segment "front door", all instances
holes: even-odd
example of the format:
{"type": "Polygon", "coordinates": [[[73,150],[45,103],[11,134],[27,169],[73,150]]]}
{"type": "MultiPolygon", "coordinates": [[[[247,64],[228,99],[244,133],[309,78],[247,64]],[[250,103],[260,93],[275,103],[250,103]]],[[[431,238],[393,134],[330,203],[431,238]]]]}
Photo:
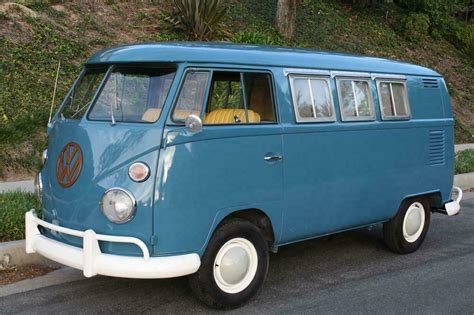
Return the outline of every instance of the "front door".
{"type": "Polygon", "coordinates": [[[211,229],[224,217],[233,211],[247,209],[258,209],[264,212],[277,222],[281,220],[283,203],[282,152],[281,128],[277,121],[273,98],[271,75],[265,72],[201,69],[190,69],[185,74],[175,106],[170,115],[169,124],[165,129],[159,164],[156,187],[154,228],[157,238],[156,251],[161,254],[167,254],[185,252],[202,252],[211,229]],[[193,133],[183,127],[184,121],[189,114],[199,115],[203,122],[203,129],[197,133],[193,133]]]}

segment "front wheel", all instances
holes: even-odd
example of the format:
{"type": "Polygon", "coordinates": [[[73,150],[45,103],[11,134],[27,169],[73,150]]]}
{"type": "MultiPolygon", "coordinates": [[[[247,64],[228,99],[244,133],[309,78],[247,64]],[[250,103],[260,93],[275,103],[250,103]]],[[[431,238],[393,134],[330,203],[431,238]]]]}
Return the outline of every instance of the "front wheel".
{"type": "Polygon", "coordinates": [[[405,254],[414,252],[421,246],[428,231],[430,220],[430,208],[428,200],[423,197],[414,197],[403,201],[396,216],[388,222],[384,223],[383,229],[385,242],[390,249],[398,253],[405,254]]]}
{"type": "Polygon", "coordinates": [[[235,308],[247,302],[259,291],[266,277],[269,263],[269,256],[268,245],[260,229],[251,223],[241,219],[231,219],[220,226],[214,233],[202,258],[200,269],[194,274],[190,276],[190,283],[192,289],[199,299],[209,306],[216,308],[235,308]]]}

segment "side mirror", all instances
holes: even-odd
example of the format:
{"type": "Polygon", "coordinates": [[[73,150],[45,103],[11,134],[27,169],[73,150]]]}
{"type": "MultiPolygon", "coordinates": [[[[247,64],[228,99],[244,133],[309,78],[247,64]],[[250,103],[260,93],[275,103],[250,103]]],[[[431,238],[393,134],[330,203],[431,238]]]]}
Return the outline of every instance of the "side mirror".
{"type": "Polygon", "coordinates": [[[185,125],[188,130],[194,133],[197,133],[201,131],[202,129],[202,122],[201,118],[193,114],[191,114],[186,118],[185,125]]]}

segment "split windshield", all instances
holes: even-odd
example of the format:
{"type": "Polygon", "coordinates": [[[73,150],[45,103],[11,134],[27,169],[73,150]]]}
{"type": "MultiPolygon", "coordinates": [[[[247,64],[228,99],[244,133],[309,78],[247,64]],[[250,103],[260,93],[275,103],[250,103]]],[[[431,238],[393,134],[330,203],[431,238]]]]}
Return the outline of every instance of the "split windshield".
{"type": "Polygon", "coordinates": [[[88,69],[84,71],[65,102],[65,104],[61,113],[61,118],[70,119],[81,119],[88,108],[106,72],[107,68],[103,67],[104,68],[88,69]]]}
{"type": "Polygon", "coordinates": [[[123,67],[114,66],[101,86],[101,84],[108,69],[87,69],[76,85],[65,105],[61,114],[64,119],[81,119],[93,101],[93,106],[88,115],[89,120],[117,122],[137,122],[150,123],[154,122],[159,118],[170,87],[175,75],[175,69],[123,67]],[[100,87],[100,92],[94,101],[94,96],[100,87]]]}

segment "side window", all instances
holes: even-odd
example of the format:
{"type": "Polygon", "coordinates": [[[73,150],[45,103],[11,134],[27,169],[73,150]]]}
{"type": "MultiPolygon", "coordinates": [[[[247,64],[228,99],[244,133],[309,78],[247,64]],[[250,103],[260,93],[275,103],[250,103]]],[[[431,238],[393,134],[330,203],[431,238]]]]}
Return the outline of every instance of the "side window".
{"type": "Polygon", "coordinates": [[[324,78],[320,78],[297,76],[290,76],[293,103],[295,110],[297,122],[314,122],[335,121],[334,106],[329,81],[329,79],[324,78]]]}
{"type": "Polygon", "coordinates": [[[276,121],[276,117],[274,107],[271,78],[269,74],[248,72],[244,73],[240,72],[214,71],[209,96],[204,119],[204,124],[210,125],[233,124],[247,124],[271,123],[276,121]]]}
{"type": "Polygon", "coordinates": [[[375,118],[373,100],[369,84],[370,80],[358,79],[337,79],[337,86],[338,90],[340,107],[343,121],[368,120],[374,120],[375,118]]]}
{"type": "Polygon", "coordinates": [[[184,122],[188,116],[192,114],[200,116],[206,91],[206,88],[209,76],[209,72],[205,71],[190,71],[192,72],[187,72],[172,116],[173,121],[180,122],[184,122]]]}
{"type": "Polygon", "coordinates": [[[378,93],[379,97],[380,108],[382,113],[382,119],[386,120],[403,119],[408,119],[410,115],[408,100],[405,83],[398,81],[381,81],[377,80],[378,93]]]}
{"type": "Polygon", "coordinates": [[[245,109],[243,97],[240,73],[236,72],[214,72],[212,80],[209,102],[206,112],[211,112],[220,109],[245,109]]]}

